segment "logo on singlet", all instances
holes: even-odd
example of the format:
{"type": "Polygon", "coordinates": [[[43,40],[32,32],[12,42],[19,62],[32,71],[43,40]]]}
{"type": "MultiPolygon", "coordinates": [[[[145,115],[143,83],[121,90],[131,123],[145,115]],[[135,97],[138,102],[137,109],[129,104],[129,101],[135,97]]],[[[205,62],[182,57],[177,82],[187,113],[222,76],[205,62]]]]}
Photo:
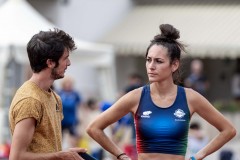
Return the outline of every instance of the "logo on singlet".
{"type": "Polygon", "coordinates": [[[179,109],[177,109],[174,113],[174,115],[178,118],[180,119],[176,119],[174,120],[181,121],[186,121],[180,118],[182,118],[186,115],[185,114],[183,110],[179,109]]]}
{"type": "Polygon", "coordinates": [[[142,115],[140,116],[143,118],[150,118],[150,113],[151,115],[152,111],[144,111],[142,115]]]}

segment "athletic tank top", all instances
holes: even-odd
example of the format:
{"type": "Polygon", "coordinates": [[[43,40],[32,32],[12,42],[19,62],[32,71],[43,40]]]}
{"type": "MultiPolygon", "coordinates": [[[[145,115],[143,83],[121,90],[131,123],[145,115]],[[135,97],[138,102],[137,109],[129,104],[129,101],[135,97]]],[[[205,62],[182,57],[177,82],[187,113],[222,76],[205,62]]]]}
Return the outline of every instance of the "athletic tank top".
{"type": "Polygon", "coordinates": [[[162,108],[154,104],[151,98],[150,91],[150,86],[146,84],[143,88],[139,106],[136,113],[134,117],[135,121],[136,136],[137,149],[138,153],[159,153],[179,155],[185,155],[186,153],[188,134],[190,115],[189,109],[187,103],[185,91],[183,87],[178,86],[176,99],[172,105],[167,108],[162,108]]]}

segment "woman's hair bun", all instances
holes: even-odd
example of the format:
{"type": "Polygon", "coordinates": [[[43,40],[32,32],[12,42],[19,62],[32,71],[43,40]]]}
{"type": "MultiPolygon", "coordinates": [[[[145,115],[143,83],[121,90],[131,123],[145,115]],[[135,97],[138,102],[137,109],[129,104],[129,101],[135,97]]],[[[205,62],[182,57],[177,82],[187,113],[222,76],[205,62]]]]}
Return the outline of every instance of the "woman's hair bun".
{"type": "Polygon", "coordinates": [[[159,38],[164,38],[169,39],[176,40],[181,37],[180,36],[179,30],[178,30],[171,25],[169,24],[161,24],[159,27],[161,32],[161,36],[160,34],[159,38]]]}

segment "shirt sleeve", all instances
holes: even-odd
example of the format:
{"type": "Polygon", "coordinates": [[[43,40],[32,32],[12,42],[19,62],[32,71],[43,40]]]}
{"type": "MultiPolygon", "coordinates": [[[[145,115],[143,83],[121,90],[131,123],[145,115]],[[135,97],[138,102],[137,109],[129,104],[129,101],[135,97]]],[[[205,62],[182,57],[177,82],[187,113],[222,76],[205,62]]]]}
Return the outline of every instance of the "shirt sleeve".
{"type": "Polygon", "coordinates": [[[42,116],[43,112],[42,114],[41,102],[38,101],[38,100],[31,98],[26,98],[20,101],[20,102],[16,104],[13,110],[14,116],[14,121],[15,125],[22,120],[28,118],[32,118],[36,119],[37,123],[37,125],[41,122],[42,116]]]}

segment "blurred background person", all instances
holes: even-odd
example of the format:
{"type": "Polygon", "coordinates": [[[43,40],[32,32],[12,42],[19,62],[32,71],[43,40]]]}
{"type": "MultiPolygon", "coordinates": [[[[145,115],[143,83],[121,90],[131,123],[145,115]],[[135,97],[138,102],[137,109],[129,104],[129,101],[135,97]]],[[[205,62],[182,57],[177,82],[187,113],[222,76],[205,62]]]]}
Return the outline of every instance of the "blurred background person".
{"type": "Polygon", "coordinates": [[[194,59],[191,63],[191,72],[189,76],[184,80],[184,86],[187,87],[194,89],[194,90],[203,95],[206,96],[206,91],[207,91],[209,87],[209,83],[206,76],[203,73],[203,62],[199,59],[194,59]]]}
{"type": "Polygon", "coordinates": [[[124,91],[125,94],[135,89],[143,86],[143,78],[140,74],[136,73],[133,73],[129,75],[128,78],[128,83],[124,91]]]}
{"type": "Polygon", "coordinates": [[[190,125],[190,127],[188,139],[188,150],[187,148],[188,152],[189,156],[190,156],[194,155],[204,147],[205,147],[208,142],[208,138],[201,126],[202,125],[198,122],[192,122],[190,125]]]}
{"type": "Polygon", "coordinates": [[[4,144],[0,144],[0,159],[3,160],[5,159],[3,158],[7,158],[5,160],[8,158],[9,158],[10,150],[10,146],[11,148],[10,143],[6,142],[2,143],[4,144]]]}
{"type": "MultiPolygon", "coordinates": [[[[130,129],[130,134],[131,132],[130,139],[125,145],[124,148],[124,152],[126,152],[131,158],[133,160],[137,159],[136,142],[136,134],[134,120],[133,116],[129,113],[120,120],[120,124],[122,124],[126,126],[125,129],[130,129]]],[[[125,86],[124,94],[125,94],[133,90],[143,86],[144,85],[143,78],[139,73],[133,73],[128,76],[128,83],[126,87],[125,86]]],[[[123,135],[125,135],[124,133],[123,135]]]]}
{"type": "MultiPolygon", "coordinates": [[[[126,94],[131,91],[138,88],[143,86],[144,85],[143,82],[143,77],[138,73],[133,73],[129,75],[128,78],[127,82],[128,82],[127,86],[125,87],[123,95],[126,94]]],[[[127,114],[127,115],[123,117],[123,118],[119,120],[119,124],[121,125],[125,125],[130,126],[131,132],[132,132],[131,135],[131,143],[133,143],[134,145],[136,137],[135,132],[134,120],[131,114],[127,114]]]]}
{"type": "Polygon", "coordinates": [[[97,100],[94,98],[89,98],[86,102],[85,106],[84,104],[85,109],[83,110],[85,110],[83,114],[85,115],[80,117],[82,117],[81,122],[82,120],[82,131],[83,135],[82,138],[85,139],[86,142],[90,153],[92,156],[99,160],[102,160],[103,158],[103,150],[100,145],[87,135],[85,130],[87,126],[90,122],[91,121],[95,119],[101,112],[99,108],[99,106],[97,100]]]}
{"type": "MultiPolygon", "coordinates": [[[[129,113],[116,122],[113,126],[113,138],[115,142],[116,143],[123,149],[125,153],[127,153],[132,160],[133,160],[137,159],[136,142],[136,137],[134,120],[133,116],[129,113]]],[[[135,72],[130,74],[127,77],[127,83],[120,93],[119,98],[123,96],[129,92],[133,90],[143,86],[143,77],[138,73],[135,72]]],[[[112,104],[109,106],[110,107],[112,104]]]]}
{"type": "Polygon", "coordinates": [[[62,121],[62,129],[64,140],[66,146],[64,147],[72,147],[77,146],[77,143],[80,137],[80,133],[77,130],[77,128],[79,121],[77,114],[78,109],[81,103],[81,97],[79,93],[75,90],[74,89],[74,82],[72,78],[70,77],[65,77],[62,82],[62,87],[59,92],[58,92],[61,98],[63,106],[63,112],[64,118],[62,121]],[[65,137],[67,137],[67,133],[69,134],[68,138],[65,137]]]}
{"type": "MultiPolygon", "coordinates": [[[[94,120],[102,111],[107,110],[110,106],[110,102],[108,106],[108,102],[100,102],[95,98],[90,98],[85,101],[84,102],[79,112],[81,124],[80,129],[80,133],[81,131],[82,135],[78,144],[79,147],[87,148],[89,153],[94,157],[99,160],[107,160],[112,159],[111,155],[104,150],[103,149],[101,146],[86,133],[86,129],[90,122],[94,120]]],[[[105,133],[111,136],[112,131],[112,127],[104,129],[105,133]]]]}
{"type": "Polygon", "coordinates": [[[240,58],[238,58],[237,61],[235,72],[232,78],[232,82],[231,85],[232,93],[234,100],[239,101],[240,103],[240,58]]]}
{"type": "Polygon", "coordinates": [[[234,157],[234,152],[230,149],[223,149],[222,151],[221,149],[219,156],[219,160],[240,160],[236,157],[234,157]]]}

